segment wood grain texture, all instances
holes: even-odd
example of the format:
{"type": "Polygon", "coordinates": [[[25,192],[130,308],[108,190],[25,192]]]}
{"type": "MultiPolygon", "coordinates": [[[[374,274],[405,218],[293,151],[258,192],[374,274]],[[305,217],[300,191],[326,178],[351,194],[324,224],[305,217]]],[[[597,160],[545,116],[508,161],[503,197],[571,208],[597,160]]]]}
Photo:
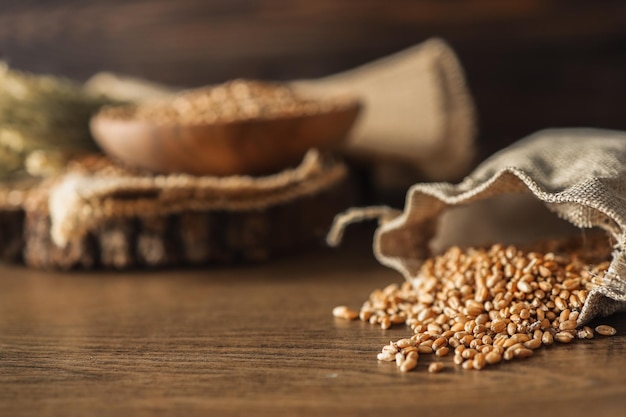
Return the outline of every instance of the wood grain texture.
{"type": "Polygon", "coordinates": [[[620,0],[583,1],[547,0],[467,0],[463,1],[407,0],[396,1],[372,0],[335,1],[331,0],[290,1],[278,0],[113,0],[31,0],[27,1],[5,0],[0,6],[0,53],[16,67],[39,72],[48,72],[84,79],[101,70],[121,72],[179,86],[195,86],[240,77],[271,79],[287,79],[322,76],[350,68],[418,43],[432,36],[440,36],[450,41],[464,64],[479,113],[481,156],[486,155],[537,129],[560,126],[589,126],[626,129],[622,110],[626,104],[626,4],[620,0]]]}
{"type": "Polygon", "coordinates": [[[378,265],[371,257],[366,238],[335,251],[320,251],[256,267],[126,273],[43,273],[15,267],[0,266],[0,415],[80,416],[231,415],[311,416],[324,415],[385,415],[417,412],[421,415],[527,415],[621,416],[626,405],[626,315],[601,320],[618,328],[618,335],[543,349],[529,360],[512,362],[480,372],[464,371],[449,366],[442,374],[430,375],[425,371],[429,361],[423,356],[416,372],[401,375],[393,364],[378,364],[375,357],[382,345],[410,334],[405,327],[383,330],[358,322],[334,320],[330,309],[341,303],[357,308],[373,289],[401,280],[397,274],[378,265]]]}

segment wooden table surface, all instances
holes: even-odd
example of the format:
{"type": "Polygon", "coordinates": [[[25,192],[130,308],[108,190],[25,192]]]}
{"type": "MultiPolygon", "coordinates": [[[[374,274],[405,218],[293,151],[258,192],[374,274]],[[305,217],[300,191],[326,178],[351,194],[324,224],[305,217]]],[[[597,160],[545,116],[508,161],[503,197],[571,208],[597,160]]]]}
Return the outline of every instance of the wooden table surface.
{"type": "Polygon", "coordinates": [[[43,416],[268,415],[275,416],[390,415],[485,416],[489,415],[514,416],[556,415],[563,416],[623,416],[626,409],[626,314],[601,320],[618,328],[618,335],[543,349],[530,359],[508,363],[479,372],[455,368],[450,359],[442,374],[427,374],[428,360],[421,358],[416,372],[401,375],[394,364],[376,362],[376,355],[382,345],[410,334],[404,326],[385,331],[365,323],[336,320],[331,316],[332,307],[343,303],[357,309],[373,289],[402,280],[396,273],[378,265],[371,255],[366,237],[361,244],[353,243],[334,251],[322,250],[285,258],[263,265],[229,268],[121,273],[57,273],[36,271],[14,266],[0,266],[0,416],[38,415],[43,416]]]}

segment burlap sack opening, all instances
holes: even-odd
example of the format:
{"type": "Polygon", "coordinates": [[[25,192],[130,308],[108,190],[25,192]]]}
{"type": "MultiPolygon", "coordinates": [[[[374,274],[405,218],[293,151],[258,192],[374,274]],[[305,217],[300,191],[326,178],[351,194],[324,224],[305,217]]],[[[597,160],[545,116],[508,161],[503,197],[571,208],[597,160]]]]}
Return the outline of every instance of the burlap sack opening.
{"type": "Polygon", "coordinates": [[[353,210],[338,216],[328,238],[329,244],[336,244],[340,239],[343,228],[351,222],[364,218],[378,217],[380,222],[374,237],[374,254],[381,263],[397,270],[408,280],[416,279],[422,261],[430,254],[429,245],[437,230],[437,221],[448,208],[475,203],[505,194],[527,193],[542,202],[548,209],[578,228],[599,228],[605,230],[615,242],[612,261],[601,285],[590,292],[579,318],[579,323],[587,322],[596,315],[607,315],[626,309],[626,165],[626,133],[599,129],[556,129],[538,132],[499,152],[484,162],[459,184],[441,183],[424,183],[414,185],[407,193],[405,209],[401,212],[387,207],[374,207],[353,210]]]}

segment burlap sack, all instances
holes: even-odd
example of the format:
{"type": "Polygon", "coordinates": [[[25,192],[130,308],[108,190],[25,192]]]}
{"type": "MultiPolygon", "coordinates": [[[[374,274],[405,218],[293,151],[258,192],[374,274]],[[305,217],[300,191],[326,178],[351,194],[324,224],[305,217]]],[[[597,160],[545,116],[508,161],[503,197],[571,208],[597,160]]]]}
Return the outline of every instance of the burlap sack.
{"type": "Polygon", "coordinates": [[[380,223],[374,238],[374,254],[381,263],[397,270],[408,280],[416,278],[422,260],[429,255],[429,245],[437,230],[437,221],[444,212],[456,206],[465,205],[509,193],[527,193],[540,201],[551,211],[580,229],[596,227],[606,231],[615,241],[612,261],[601,285],[590,292],[579,318],[581,325],[597,315],[607,315],[626,309],[626,198],[626,132],[592,129],[556,129],[539,132],[499,152],[484,162],[459,184],[441,183],[423,183],[414,185],[407,193],[405,209],[401,212],[387,207],[373,207],[353,210],[338,216],[328,238],[330,245],[337,245],[344,227],[351,222],[366,218],[379,217],[380,223]]]}
{"type": "Polygon", "coordinates": [[[364,108],[348,139],[347,151],[363,155],[390,157],[398,161],[405,161],[418,169],[427,179],[440,181],[456,179],[465,174],[474,158],[475,120],[474,105],[464,79],[463,70],[452,49],[442,39],[429,39],[423,43],[351,70],[320,79],[293,82],[294,87],[307,94],[335,95],[340,94],[355,94],[364,102],[364,108]]]}

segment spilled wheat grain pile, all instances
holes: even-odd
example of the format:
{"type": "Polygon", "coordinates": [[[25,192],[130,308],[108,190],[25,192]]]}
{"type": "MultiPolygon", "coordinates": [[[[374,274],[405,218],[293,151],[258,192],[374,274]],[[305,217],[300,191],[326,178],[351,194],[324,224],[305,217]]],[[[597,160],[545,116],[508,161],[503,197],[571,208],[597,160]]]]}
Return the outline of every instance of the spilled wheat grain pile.
{"type": "MultiPolygon", "coordinates": [[[[336,307],[332,313],[337,317],[366,321],[386,329],[393,325],[404,324],[412,329],[412,336],[387,344],[378,355],[378,361],[396,362],[402,372],[415,369],[420,355],[434,355],[439,359],[453,354],[453,363],[465,369],[480,369],[507,360],[532,356],[534,350],[555,343],[569,343],[576,339],[591,339],[596,334],[607,336],[615,334],[615,329],[605,325],[597,326],[594,330],[587,326],[579,326],[577,320],[589,290],[600,283],[609,263],[610,249],[601,238],[587,239],[583,246],[573,242],[545,242],[531,250],[497,244],[485,249],[451,247],[442,255],[428,259],[422,266],[417,278],[411,283],[395,284],[373,291],[358,313],[343,306],[336,307]]],[[[428,368],[428,372],[439,372],[445,367],[442,361],[433,361],[428,368]]]]}

